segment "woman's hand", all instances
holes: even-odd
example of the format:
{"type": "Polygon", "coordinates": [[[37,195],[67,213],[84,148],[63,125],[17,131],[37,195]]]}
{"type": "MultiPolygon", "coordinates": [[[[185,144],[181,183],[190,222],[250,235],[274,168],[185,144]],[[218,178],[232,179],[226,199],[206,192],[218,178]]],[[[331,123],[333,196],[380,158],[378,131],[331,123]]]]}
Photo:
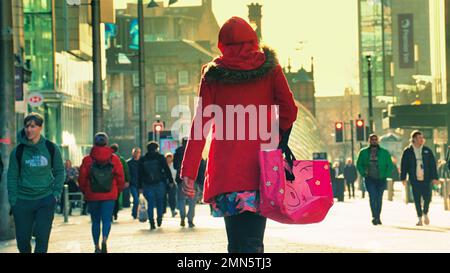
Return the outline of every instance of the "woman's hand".
{"type": "Polygon", "coordinates": [[[183,177],[182,187],[182,191],[191,199],[195,197],[195,188],[194,186],[195,180],[188,177],[183,177]]]}

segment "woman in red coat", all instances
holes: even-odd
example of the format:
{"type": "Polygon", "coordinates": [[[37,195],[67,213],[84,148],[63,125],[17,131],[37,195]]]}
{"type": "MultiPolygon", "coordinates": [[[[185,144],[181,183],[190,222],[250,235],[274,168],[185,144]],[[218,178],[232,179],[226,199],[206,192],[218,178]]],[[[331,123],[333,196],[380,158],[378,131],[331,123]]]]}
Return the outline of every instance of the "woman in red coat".
{"type": "Polygon", "coordinates": [[[212,127],[212,141],[209,153],[204,188],[204,200],[212,205],[214,217],[225,217],[225,221],[228,239],[228,251],[232,253],[241,252],[260,253],[264,251],[263,241],[266,219],[259,214],[259,186],[260,170],[258,162],[258,153],[264,148],[261,144],[276,143],[270,147],[276,148],[280,139],[278,134],[290,129],[297,117],[297,108],[285,77],[273,50],[266,48],[260,48],[256,33],[246,21],[237,17],[232,17],[220,29],[218,46],[223,54],[203,67],[199,95],[200,99],[191,129],[191,134],[185,152],[181,170],[184,191],[190,196],[194,194],[193,186],[197,173],[207,134],[212,127]],[[278,105],[278,112],[271,109],[272,105],[278,105]],[[262,132],[271,132],[268,139],[262,132]],[[272,116],[277,112],[277,117],[272,116]]]}
{"type": "Polygon", "coordinates": [[[124,187],[124,174],[121,162],[118,157],[108,145],[108,136],[104,133],[97,133],[94,140],[94,146],[91,150],[90,155],[85,157],[80,168],[79,183],[80,188],[84,195],[86,201],[87,201],[92,223],[92,234],[95,246],[95,253],[107,253],[107,241],[111,227],[112,217],[116,199],[124,187]],[[91,178],[96,176],[94,173],[101,169],[101,166],[105,166],[104,169],[112,173],[107,189],[99,189],[98,184],[92,183],[91,178]],[[102,224],[102,245],[100,250],[99,244],[100,230],[100,221],[102,224]],[[99,167],[91,168],[94,164],[99,167]]]}

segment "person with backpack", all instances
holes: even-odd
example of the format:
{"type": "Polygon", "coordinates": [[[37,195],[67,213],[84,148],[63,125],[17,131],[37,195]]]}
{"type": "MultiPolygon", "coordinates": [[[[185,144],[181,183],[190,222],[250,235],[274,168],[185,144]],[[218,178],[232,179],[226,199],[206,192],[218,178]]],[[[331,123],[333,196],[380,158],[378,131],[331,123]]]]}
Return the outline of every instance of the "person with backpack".
{"type": "Polygon", "coordinates": [[[264,253],[264,235],[266,224],[266,218],[260,215],[259,203],[260,170],[258,157],[263,145],[270,143],[276,145],[279,140],[275,134],[288,132],[297,118],[297,107],[282,68],[277,59],[275,51],[267,47],[261,47],[256,33],[249,23],[238,17],[232,17],[220,28],[218,46],[222,54],[206,65],[202,69],[199,91],[200,98],[191,127],[190,135],[181,166],[181,175],[183,182],[183,191],[192,199],[195,195],[195,183],[208,133],[212,130],[212,135],[205,178],[204,201],[213,205],[213,215],[219,217],[224,217],[228,240],[228,252],[233,253],[264,253]],[[236,118],[236,112],[229,115],[230,112],[241,106],[254,108],[260,122],[254,122],[244,114],[246,118],[236,118]],[[272,122],[276,115],[279,126],[273,126],[268,140],[258,133],[269,128],[267,123],[272,122]],[[243,137],[236,137],[236,132],[242,132],[243,137]],[[213,106],[213,114],[206,112],[213,106]],[[278,105],[278,110],[272,111],[274,105],[278,105]],[[223,123],[226,116],[226,127],[223,123]],[[225,114],[218,115],[218,111],[225,114]]]}
{"type": "Polygon", "coordinates": [[[95,135],[94,140],[94,146],[91,150],[90,154],[83,159],[82,164],[80,168],[79,183],[80,188],[83,193],[88,204],[88,209],[91,217],[92,227],[92,233],[95,249],[95,253],[107,253],[107,243],[109,236],[115,203],[119,194],[123,191],[125,185],[124,180],[124,172],[120,159],[108,145],[108,137],[106,133],[100,132],[95,135]],[[99,245],[100,233],[102,233],[102,238],[101,249],[99,245]],[[102,229],[99,227],[102,223],[102,229]]]}
{"type": "Polygon", "coordinates": [[[35,237],[36,243],[34,253],[47,253],[48,247],[57,199],[61,196],[65,177],[65,172],[60,150],[56,145],[42,136],[41,132],[43,128],[44,119],[39,113],[30,113],[24,120],[24,129],[19,132],[18,139],[19,143],[10,154],[9,167],[7,175],[7,179],[8,197],[14,219],[16,230],[16,239],[18,248],[21,253],[31,253],[32,249],[31,244],[31,239],[33,233],[35,237]]]}
{"type": "Polygon", "coordinates": [[[118,154],[119,149],[119,145],[115,143],[111,145],[111,147],[116,155],[118,156],[120,160],[123,167],[124,176],[125,180],[125,184],[124,191],[120,193],[116,200],[114,209],[113,214],[113,220],[117,220],[118,218],[118,213],[121,208],[124,207],[128,204],[128,208],[129,206],[129,199],[130,194],[129,185],[130,178],[128,165],[123,157],[118,154]]]}
{"type": "Polygon", "coordinates": [[[164,156],[158,151],[159,147],[158,143],[153,141],[148,143],[147,148],[147,154],[140,159],[139,186],[141,193],[142,191],[148,204],[148,216],[150,224],[150,229],[152,230],[156,229],[154,218],[154,209],[156,206],[157,212],[157,225],[159,228],[162,224],[164,200],[164,194],[166,193],[167,181],[169,181],[169,184],[174,184],[170,169],[164,156]]]}

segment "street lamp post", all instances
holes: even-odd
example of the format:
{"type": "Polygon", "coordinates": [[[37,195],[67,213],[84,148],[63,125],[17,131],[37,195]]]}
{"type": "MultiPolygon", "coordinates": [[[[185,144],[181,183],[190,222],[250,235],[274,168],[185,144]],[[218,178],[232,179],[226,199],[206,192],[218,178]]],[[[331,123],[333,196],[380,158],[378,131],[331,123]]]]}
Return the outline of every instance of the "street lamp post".
{"type": "Polygon", "coordinates": [[[139,145],[143,150],[146,143],[146,122],[147,124],[146,118],[145,95],[145,56],[144,23],[143,0],[138,0],[138,10],[139,32],[139,133],[139,145]]]}
{"type": "Polygon", "coordinates": [[[369,123],[370,133],[373,133],[374,131],[373,116],[373,111],[372,92],[372,57],[371,55],[367,55],[366,57],[368,68],[368,93],[369,119],[369,123]]]}
{"type": "Polygon", "coordinates": [[[101,44],[100,21],[100,0],[92,0],[91,4],[92,6],[92,27],[93,55],[93,134],[95,135],[97,132],[104,131],[103,110],[102,70],[101,59],[101,44]]]}

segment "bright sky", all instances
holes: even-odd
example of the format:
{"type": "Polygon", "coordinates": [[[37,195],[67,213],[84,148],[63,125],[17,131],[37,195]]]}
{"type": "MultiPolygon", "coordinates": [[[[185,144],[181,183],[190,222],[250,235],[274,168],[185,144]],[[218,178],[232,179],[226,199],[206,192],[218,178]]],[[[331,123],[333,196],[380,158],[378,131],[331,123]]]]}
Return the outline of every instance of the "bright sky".
{"type": "MultiPolygon", "coordinates": [[[[213,10],[220,26],[231,16],[238,16],[248,20],[248,10],[247,5],[251,3],[263,4],[262,11],[263,16],[262,29],[263,42],[277,50],[281,65],[286,66],[290,57],[292,66],[296,70],[303,66],[309,71],[311,63],[310,58],[314,56],[316,83],[316,91],[318,96],[334,96],[343,95],[345,87],[352,87],[355,91],[359,91],[358,78],[358,32],[357,1],[350,0],[223,0],[213,0],[213,10]]],[[[192,5],[200,5],[202,0],[180,0],[175,6],[192,5]]],[[[120,5],[130,0],[115,0],[120,5]]],[[[169,0],[164,0],[166,6],[169,0]]]]}

